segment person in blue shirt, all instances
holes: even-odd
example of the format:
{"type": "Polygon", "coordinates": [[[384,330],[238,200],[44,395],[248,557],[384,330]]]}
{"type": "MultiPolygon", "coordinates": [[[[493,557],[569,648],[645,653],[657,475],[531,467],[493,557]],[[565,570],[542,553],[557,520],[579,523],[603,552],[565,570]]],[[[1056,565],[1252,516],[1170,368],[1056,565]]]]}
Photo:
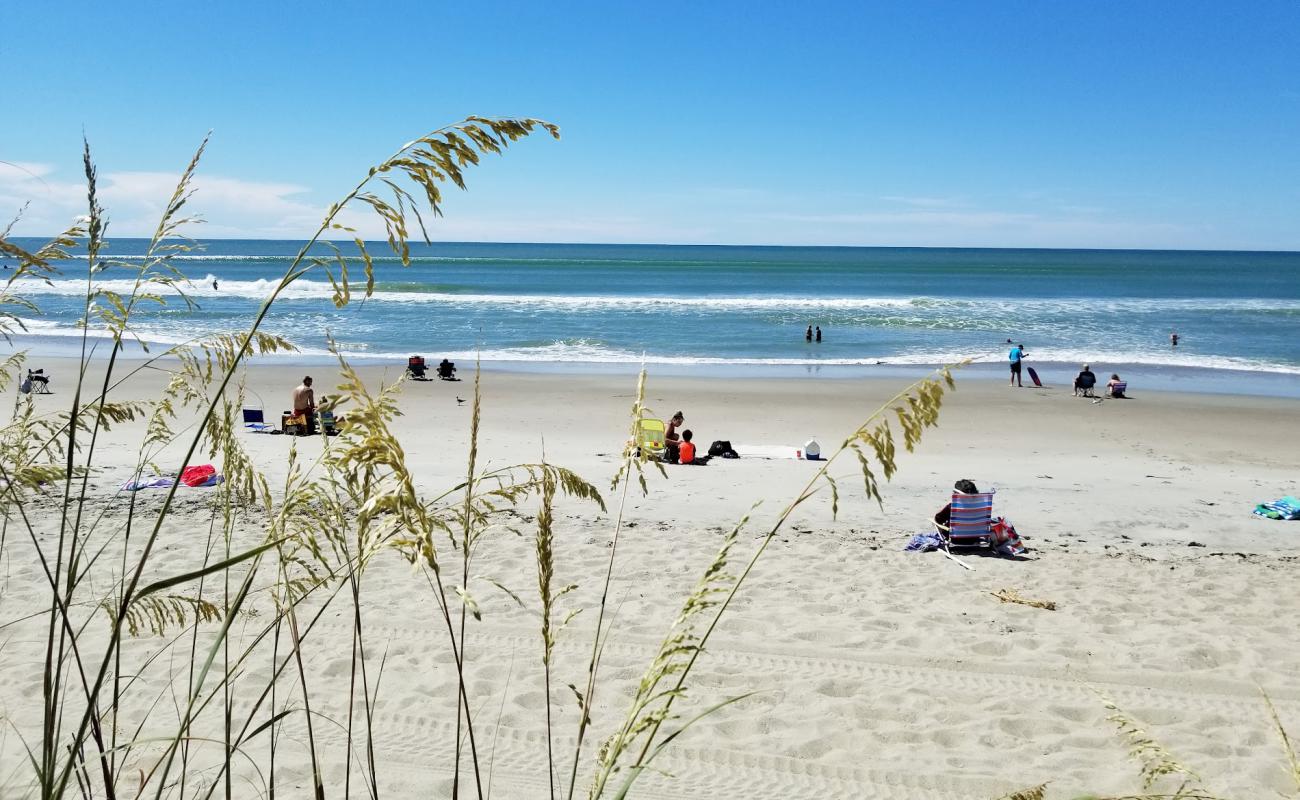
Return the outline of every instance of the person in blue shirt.
{"type": "Polygon", "coordinates": [[[1024,356],[1024,344],[1017,344],[1009,351],[1010,371],[1010,385],[1022,387],[1021,378],[1022,360],[1024,356]]]}

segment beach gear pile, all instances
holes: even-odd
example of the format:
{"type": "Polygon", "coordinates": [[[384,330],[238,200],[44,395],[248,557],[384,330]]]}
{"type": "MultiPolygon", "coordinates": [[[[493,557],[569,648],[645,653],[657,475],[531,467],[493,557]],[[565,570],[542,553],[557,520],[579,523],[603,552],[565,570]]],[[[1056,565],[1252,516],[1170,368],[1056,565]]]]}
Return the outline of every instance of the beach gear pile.
{"type": "MultiPolygon", "coordinates": [[[[993,519],[989,527],[990,545],[993,552],[1001,557],[1012,558],[1025,556],[1028,551],[1011,523],[1004,518],[1000,517],[993,519]]],[[[914,535],[903,548],[905,551],[924,552],[947,549],[947,544],[943,535],[935,530],[914,535]]]]}
{"type": "Polygon", "coordinates": [[[1291,496],[1285,496],[1277,500],[1257,505],[1253,512],[1256,515],[1270,519],[1279,520],[1300,520],[1300,501],[1291,496]]]}
{"type": "MultiPolygon", "coordinates": [[[[181,472],[179,479],[180,485],[197,488],[214,486],[224,481],[224,477],[210,464],[189,466],[181,472]]],[[[168,488],[177,484],[178,478],[174,476],[164,476],[152,475],[129,480],[121,486],[123,491],[136,491],[152,488],[168,488]]]]}

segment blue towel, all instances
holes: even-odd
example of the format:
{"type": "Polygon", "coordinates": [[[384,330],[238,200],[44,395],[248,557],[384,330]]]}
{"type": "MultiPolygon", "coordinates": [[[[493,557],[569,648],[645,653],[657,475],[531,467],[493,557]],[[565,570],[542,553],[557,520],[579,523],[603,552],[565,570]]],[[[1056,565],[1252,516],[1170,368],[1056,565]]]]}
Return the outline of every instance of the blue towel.
{"type": "Polygon", "coordinates": [[[944,543],[940,534],[936,532],[925,532],[914,535],[904,548],[905,551],[924,552],[928,552],[934,550],[942,549],[944,543]]]}
{"type": "Polygon", "coordinates": [[[154,476],[145,476],[138,479],[133,479],[128,481],[122,486],[122,490],[127,491],[136,491],[149,488],[165,488],[173,486],[176,482],[174,477],[154,476]]]}
{"type": "Polygon", "coordinates": [[[1272,502],[1259,504],[1253,511],[1255,515],[1277,520],[1300,520],[1300,501],[1291,496],[1286,496],[1272,502]]]}

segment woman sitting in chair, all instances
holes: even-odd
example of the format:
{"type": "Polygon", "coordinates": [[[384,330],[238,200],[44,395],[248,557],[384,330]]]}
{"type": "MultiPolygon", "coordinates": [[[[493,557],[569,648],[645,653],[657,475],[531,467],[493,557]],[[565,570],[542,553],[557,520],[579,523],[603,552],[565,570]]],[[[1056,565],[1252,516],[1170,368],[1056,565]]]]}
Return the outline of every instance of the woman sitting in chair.
{"type": "Polygon", "coordinates": [[[1113,374],[1107,384],[1107,392],[1110,397],[1124,399],[1127,383],[1120,380],[1119,374],[1113,374]]]}
{"type": "MultiPolygon", "coordinates": [[[[945,530],[949,527],[951,511],[951,501],[938,512],[934,515],[934,521],[940,528],[945,530]]],[[[966,494],[978,494],[979,490],[973,482],[967,479],[960,479],[954,483],[954,491],[966,494]]]]}

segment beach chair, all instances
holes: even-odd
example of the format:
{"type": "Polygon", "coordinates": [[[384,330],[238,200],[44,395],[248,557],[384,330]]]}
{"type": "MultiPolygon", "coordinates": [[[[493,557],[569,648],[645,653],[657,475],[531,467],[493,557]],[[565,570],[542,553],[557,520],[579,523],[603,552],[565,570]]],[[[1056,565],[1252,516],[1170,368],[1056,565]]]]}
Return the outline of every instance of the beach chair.
{"type": "Polygon", "coordinates": [[[269,432],[274,429],[274,426],[265,422],[264,413],[263,409],[254,409],[246,408],[242,410],[242,418],[245,429],[255,432],[269,432]]]}
{"type": "Polygon", "coordinates": [[[428,380],[427,375],[427,368],[425,360],[422,356],[417,355],[413,355],[408,358],[407,372],[414,380],[428,380]]]}
{"type": "Polygon", "coordinates": [[[650,418],[641,418],[638,428],[636,445],[640,451],[653,458],[660,458],[666,453],[666,425],[662,420],[650,418]]]}
{"type": "Polygon", "coordinates": [[[318,417],[320,428],[327,436],[334,436],[338,434],[337,423],[332,411],[319,411],[318,417]]]}
{"type": "Polygon", "coordinates": [[[1095,397],[1094,392],[1096,381],[1095,375],[1082,375],[1076,377],[1074,385],[1074,393],[1077,396],[1090,397],[1095,397]]]}
{"type": "Polygon", "coordinates": [[[940,533],[948,542],[950,547],[984,547],[992,544],[992,512],[994,491],[982,493],[969,494],[954,492],[951,501],[949,525],[944,526],[936,520],[934,524],[940,533]]]}
{"type": "Polygon", "coordinates": [[[1113,398],[1125,399],[1125,394],[1127,386],[1127,382],[1116,382],[1108,388],[1108,395],[1113,398]]]}
{"type": "Polygon", "coordinates": [[[44,374],[44,369],[28,369],[26,378],[22,383],[20,387],[20,392],[34,394],[53,394],[49,388],[50,378],[44,374]]]}

